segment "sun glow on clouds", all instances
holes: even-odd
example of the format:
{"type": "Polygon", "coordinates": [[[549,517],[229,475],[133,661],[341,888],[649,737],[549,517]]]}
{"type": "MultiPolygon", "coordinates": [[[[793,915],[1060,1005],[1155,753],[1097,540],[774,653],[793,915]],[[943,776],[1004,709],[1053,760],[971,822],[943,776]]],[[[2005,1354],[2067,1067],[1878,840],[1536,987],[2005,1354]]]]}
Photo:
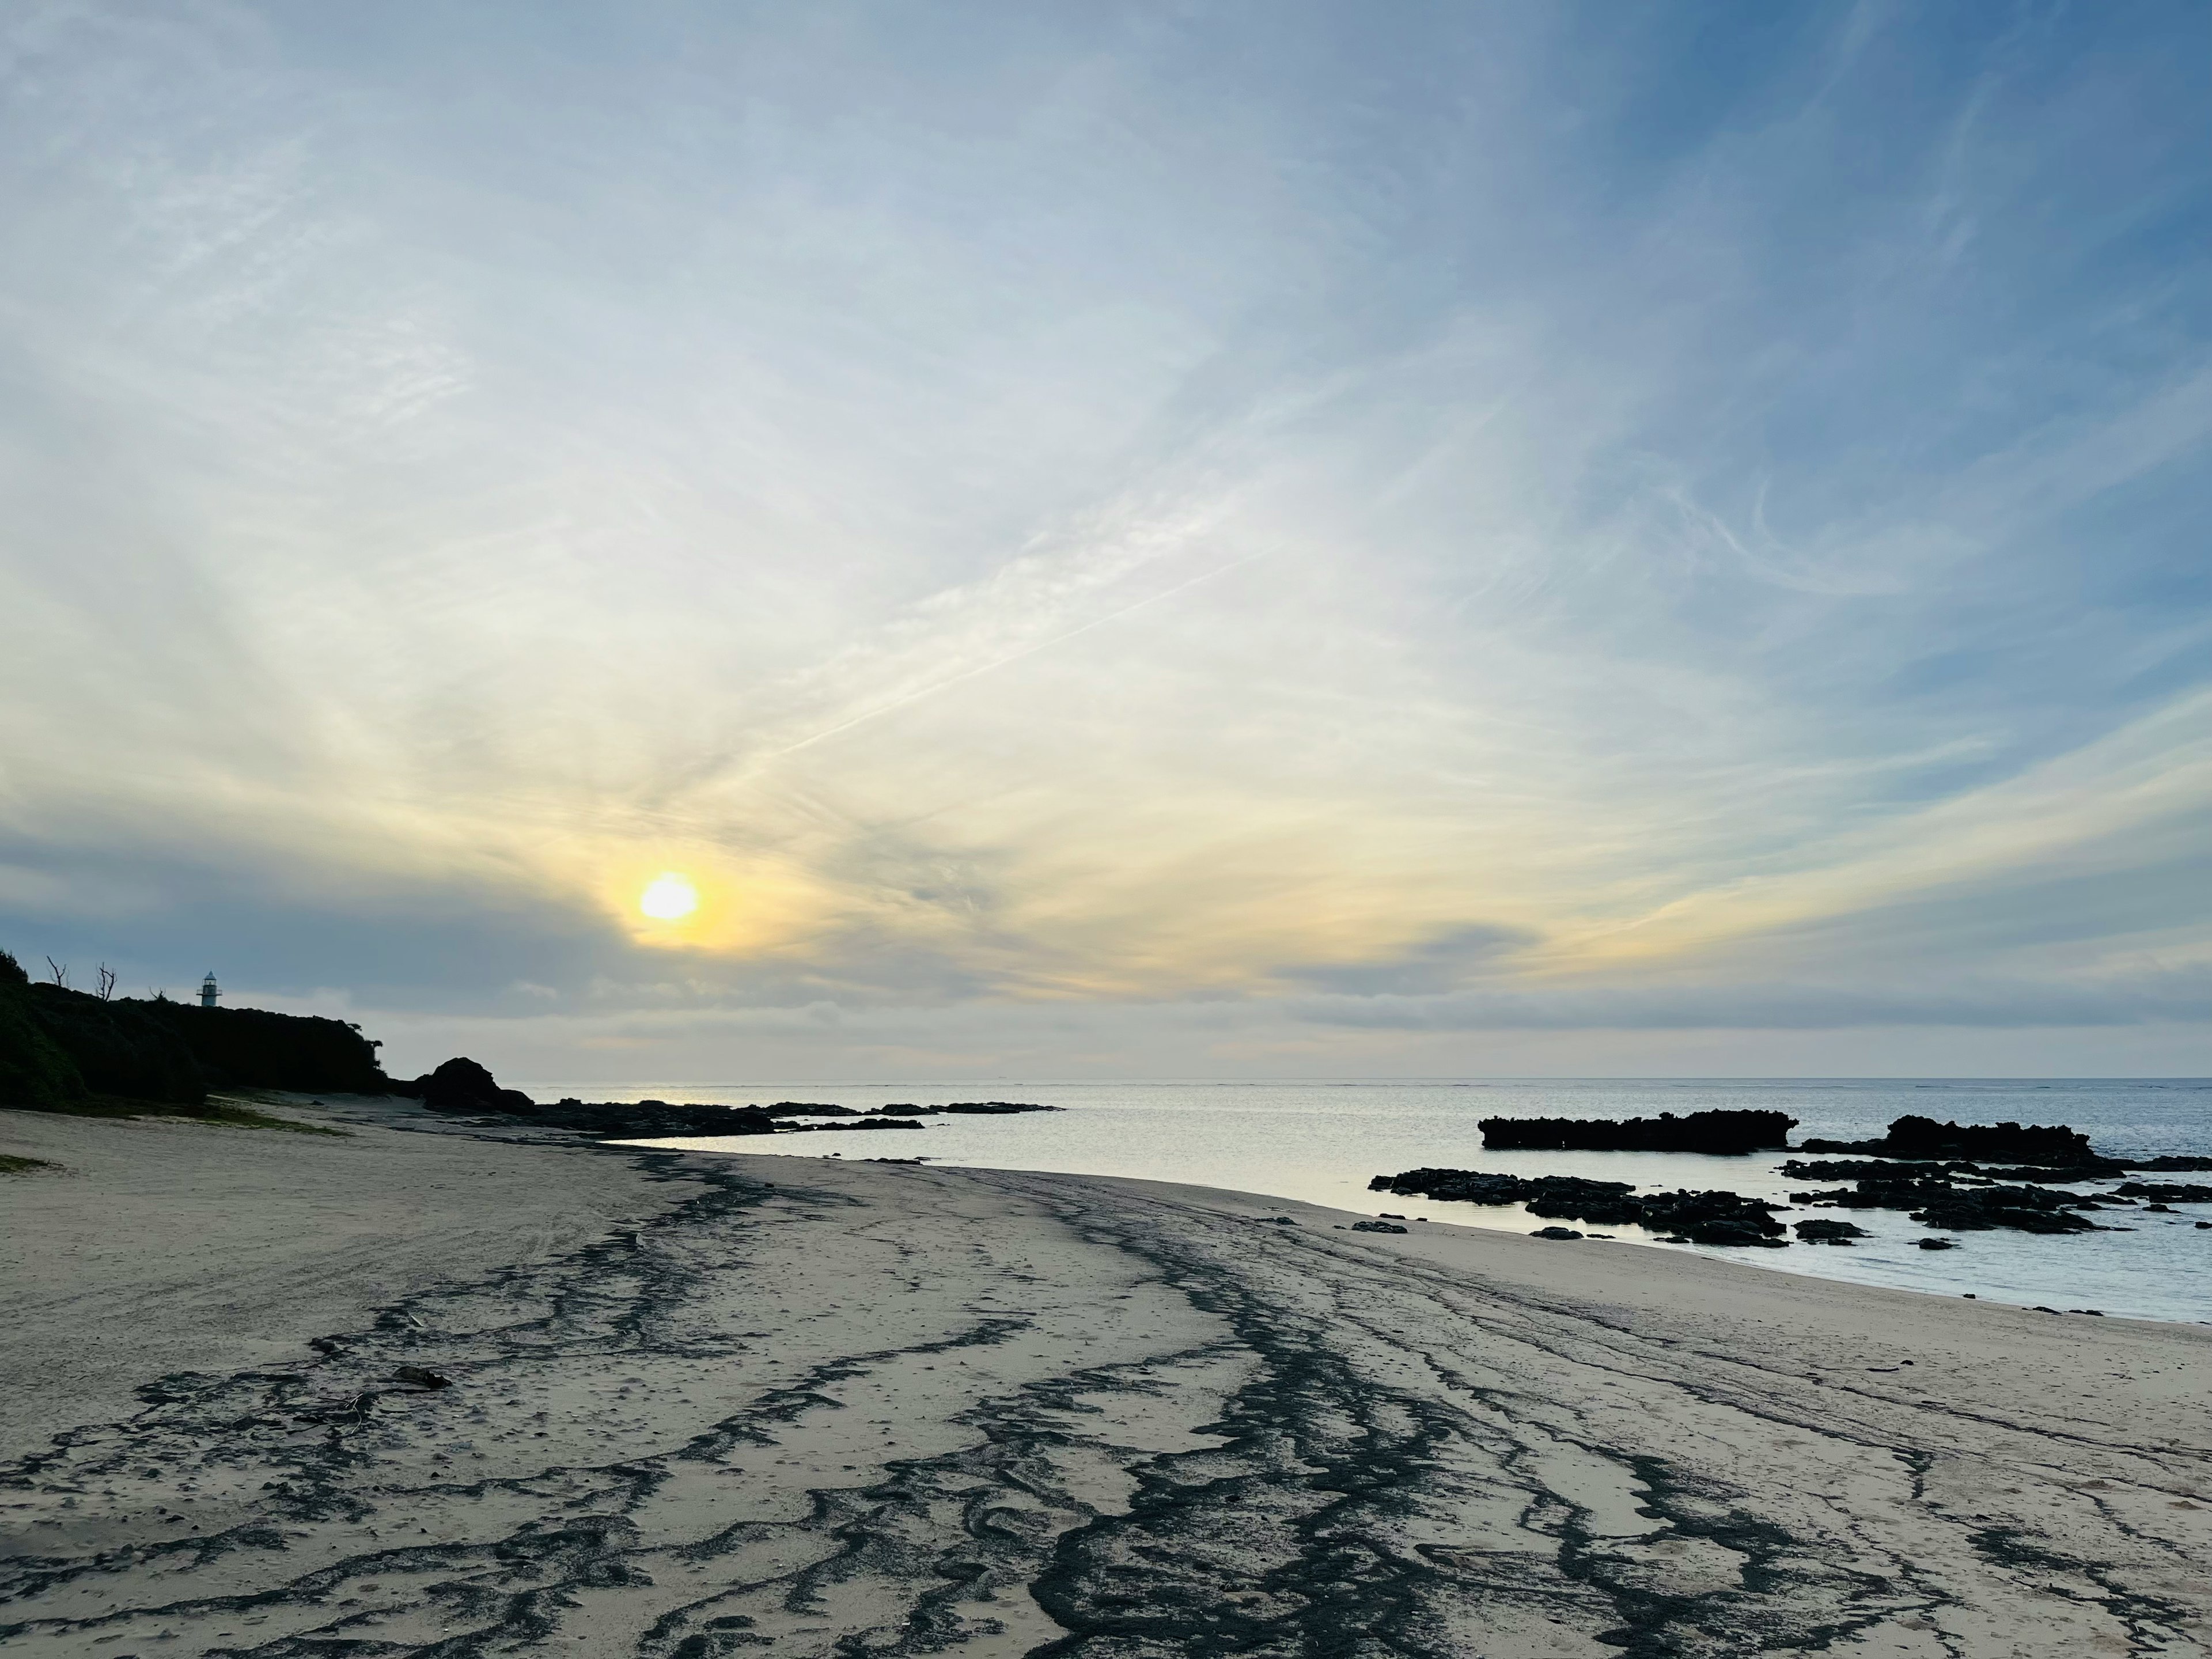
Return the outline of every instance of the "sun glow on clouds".
{"type": "Polygon", "coordinates": [[[416,8],[371,9],[377,50],[323,32],[314,9],[226,11],[227,30],[83,7],[0,36],[0,143],[40,161],[0,182],[21,259],[1,296],[0,459],[26,480],[0,560],[0,698],[29,711],[0,781],[0,945],[105,917],[93,957],[205,883],[179,843],[265,898],[270,933],[331,939],[311,982],[376,989],[307,895],[477,894],[486,938],[531,911],[580,943],[563,985],[667,986],[724,1007],[1264,1001],[1303,1009],[1476,998],[1709,976],[1713,1012],[1820,1004],[1822,987],[1983,979],[2103,986],[2137,957],[2203,961],[2212,923],[2170,826],[2212,808],[2201,736],[2211,615],[2193,529],[2212,508],[2212,269],[2160,216],[2202,207],[2211,137],[2176,43],[2078,8],[2034,44],[1954,20],[1935,42],[1911,11],[1856,33],[1810,8],[1721,66],[1659,7],[1620,52],[1607,9],[1438,8],[1350,34],[1296,7],[1260,58],[1226,12],[1043,8],[1014,30],[860,9],[830,28],[770,7],[701,15],[665,37],[653,9],[489,9],[462,43],[416,8]],[[2104,884],[2028,939],[2027,886],[2069,866],[2104,884]],[[1899,964],[1890,911],[1942,890],[1960,919],[1899,964]]]}

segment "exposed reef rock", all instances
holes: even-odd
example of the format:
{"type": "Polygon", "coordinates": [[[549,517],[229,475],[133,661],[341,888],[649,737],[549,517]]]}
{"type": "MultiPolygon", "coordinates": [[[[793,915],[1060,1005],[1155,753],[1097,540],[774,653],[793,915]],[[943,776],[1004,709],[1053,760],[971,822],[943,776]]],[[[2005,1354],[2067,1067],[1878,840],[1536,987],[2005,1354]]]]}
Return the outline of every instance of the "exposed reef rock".
{"type": "Polygon", "coordinates": [[[1489,1118],[1480,1121],[1486,1148],[1492,1150],[1572,1150],[1683,1152],[1732,1155],[1784,1147],[1796,1120],[1779,1111],[1713,1111],[1621,1121],[1545,1118],[1528,1119],[1489,1118]]]}
{"type": "Polygon", "coordinates": [[[1000,1115],[1025,1113],[1061,1111],[1062,1108],[1036,1103],[992,1101],[988,1102],[956,1102],[920,1108],[884,1108],[885,1112],[896,1109],[911,1115],[921,1116],[940,1115],[1000,1115]]]}
{"type": "Polygon", "coordinates": [[[1962,1125],[1908,1114],[1893,1121],[1884,1139],[1857,1141],[1808,1139],[1798,1151],[1827,1154],[1862,1154],[1922,1161],[1955,1159],[1994,1161],[2049,1168],[2103,1170],[2118,1175],[2125,1166],[2096,1154],[2083,1133],[2065,1126],[2024,1126],[2009,1121],[1995,1125],[1962,1125]]]}
{"type": "Polygon", "coordinates": [[[2199,1184],[2126,1182],[2112,1189],[2114,1196],[2151,1200],[2162,1204],[2212,1202],[2212,1186],[2199,1184]]]}
{"type": "Polygon", "coordinates": [[[1779,1173],[1792,1179],[1821,1181],[1846,1180],[1895,1181],[1904,1179],[2024,1184],[2064,1184],[2117,1175],[2128,1167],[2110,1160],[2088,1168],[1989,1165],[1959,1160],[1792,1159],[1783,1162],[1779,1173]]]}
{"type": "Polygon", "coordinates": [[[1371,1179],[1369,1190],[1489,1205],[1525,1204],[1533,1215],[1611,1225],[1634,1224],[1707,1244],[1772,1246],[1785,1243],[1783,1227],[1770,1214],[1778,1206],[1724,1191],[1678,1191],[1636,1197],[1632,1184],[1560,1176],[1525,1177],[1447,1169],[1423,1169],[1371,1179]]]}
{"type": "Polygon", "coordinates": [[[1791,1194],[1791,1202],[1814,1206],[1904,1211],[1923,1224],[1951,1231],[1985,1231],[2002,1228],[2044,1235],[2096,1231],[2096,1224],[2080,1212],[2100,1207],[2100,1199],[2021,1186],[1996,1185],[1961,1188],[1942,1180],[1913,1180],[1861,1181],[1852,1188],[1791,1194]]]}
{"type": "Polygon", "coordinates": [[[1369,1190],[1487,1205],[1530,1204],[1533,1213],[1626,1223],[1635,1218],[1623,1206],[1634,1206],[1632,1183],[1559,1176],[1529,1177],[1447,1169],[1422,1169],[1392,1176],[1378,1176],[1370,1180],[1369,1190]],[[1614,1210],[1620,1214],[1600,1213],[1614,1210]]]}

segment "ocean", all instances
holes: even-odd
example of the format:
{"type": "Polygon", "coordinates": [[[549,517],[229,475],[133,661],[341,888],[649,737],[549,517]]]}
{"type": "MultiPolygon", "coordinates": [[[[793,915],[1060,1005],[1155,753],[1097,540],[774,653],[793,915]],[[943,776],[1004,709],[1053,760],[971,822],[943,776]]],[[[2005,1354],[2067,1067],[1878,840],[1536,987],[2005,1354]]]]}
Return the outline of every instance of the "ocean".
{"type": "MultiPolygon", "coordinates": [[[[538,1099],[752,1103],[797,1100],[860,1109],[971,1099],[1032,1101],[1065,1108],[1056,1114],[928,1120],[921,1131],[652,1143],[794,1157],[921,1157],[943,1164],[1152,1178],[1267,1194],[1373,1214],[1384,1212],[1524,1233],[1549,1224],[1521,1209],[1395,1197],[1367,1190],[1370,1176],[1428,1166],[1631,1182],[1639,1189],[1722,1188],[1780,1201],[1809,1184],[1780,1176],[1781,1154],[1727,1158],[1683,1153],[1486,1152],[1477,1121],[1486,1116],[1622,1117],[1711,1109],[1780,1109],[1800,1120],[1791,1139],[1877,1137],[1893,1117],[1910,1113],[1972,1124],[2010,1121],[2075,1127],[2106,1154],[2212,1153],[2212,1079],[1732,1079],[1061,1083],[999,1079],[966,1083],[523,1083],[538,1099]]],[[[1796,1244],[1777,1250],[1667,1244],[1634,1227],[1604,1227],[1622,1243],[1729,1257],[1764,1269],[2110,1315],[2212,1323],[2212,1205],[2163,1213],[2095,1212],[2100,1224],[2129,1230],[2046,1237],[2008,1231],[1955,1234],[1957,1249],[1932,1253],[1913,1244],[1930,1231],[1893,1211],[1793,1212],[1846,1217],[1875,1235],[1847,1248],[1796,1244]]],[[[2212,1184],[2212,1175],[2145,1177],[2212,1184]]]]}

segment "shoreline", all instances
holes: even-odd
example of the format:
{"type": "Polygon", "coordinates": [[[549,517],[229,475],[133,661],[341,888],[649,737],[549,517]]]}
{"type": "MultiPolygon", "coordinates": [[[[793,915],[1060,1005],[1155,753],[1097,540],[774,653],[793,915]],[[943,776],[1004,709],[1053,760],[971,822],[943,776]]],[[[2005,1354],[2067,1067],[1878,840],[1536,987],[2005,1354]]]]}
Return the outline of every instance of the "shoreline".
{"type": "Polygon", "coordinates": [[[0,1114],[0,1150],[71,1160],[62,1139],[106,1151],[66,1174],[8,1177],[11,1209],[84,1230],[133,1206],[138,1231],[10,1275],[6,1387],[20,1403],[65,1388],[87,1297],[112,1310],[146,1280],[125,1348],[143,1357],[134,1401],[106,1355],[54,1445],[8,1411],[4,1640],[25,1653],[200,1652],[286,1651],[311,1638],[699,1655],[744,1650],[1119,1654],[1332,1648],[1527,1655],[1786,1652],[1852,1640],[1877,1653],[2206,1651],[2212,1596],[2191,1564],[2212,1557],[2212,1333],[2166,1322],[2063,1317],[1663,1251],[1622,1252],[1435,1221],[1406,1236],[1337,1232],[1352,1216],[1285,1200],[1138,1180],[741,1153],[683,1154],[436,1123],[410,1104],[283,1108],[356,1132],[352,1140],[0,1114]],[[252,1199],[258,1182],[282,1213],[179,1263],[185,1234],[252,1199]],[[402,1364],[452,1379],[440,1389],[393,1383],[402,1364]],[[222,1156],[179,1159],[179,1136],[222,1156]]]}

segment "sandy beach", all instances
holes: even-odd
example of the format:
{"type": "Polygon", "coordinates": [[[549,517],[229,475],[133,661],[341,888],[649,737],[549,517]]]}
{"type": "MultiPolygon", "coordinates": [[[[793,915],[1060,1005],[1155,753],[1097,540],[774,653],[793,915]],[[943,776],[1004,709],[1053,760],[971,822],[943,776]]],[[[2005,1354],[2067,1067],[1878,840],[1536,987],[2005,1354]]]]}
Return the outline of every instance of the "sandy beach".
{"type": "Polygon", "coordinates": [[[1374,1236],[1330,1210],[1170,1184],[884,1164],[640,1151],[435,1121],[406,1102],[289,1108],[348,1137],[0,1113],[0,1151],[62,1166],[3,1180],[1,1642],[28,1655],[637,1653],[1254,1655],[2197,1654],[2212,1646],[2212,1331],[1869,1289],[1613,1243],[1557,1243],[1441,1224],[1374,1236]]]}

